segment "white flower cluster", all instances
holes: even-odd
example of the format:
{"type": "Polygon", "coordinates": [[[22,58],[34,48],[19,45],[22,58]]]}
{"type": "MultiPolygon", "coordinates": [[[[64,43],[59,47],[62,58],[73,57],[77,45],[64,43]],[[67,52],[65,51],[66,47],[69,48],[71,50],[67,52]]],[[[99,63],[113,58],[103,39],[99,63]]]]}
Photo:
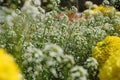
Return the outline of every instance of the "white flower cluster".
{"type": "Polygon", "coordinates": [[[26,51],[22,57],[23,59],[23,64],[22,62],[24,69],[24,73],[27,80],[34,79],[32,80],[37,80],[54,79],[58,79],[56,78],[60,79],[73,80],[78,80],[76,79],[83,80],[87,80],[87,76],[88,76],[87,70],[86,70],[81,66],[75,66],[75,62],[73,56],[69,55],[66,55],[64,54],[62,49],[58,46],[54,44],[50,44],[46,45],[44,49],[42,50],[36,49],[32,44],[28,44],[26,45],[30,45],[28,46],[26,51]],[[67,74],[67,78],[66,76],[67,74]],[[48,73],[50,74],[47,74],[48,73]]]}

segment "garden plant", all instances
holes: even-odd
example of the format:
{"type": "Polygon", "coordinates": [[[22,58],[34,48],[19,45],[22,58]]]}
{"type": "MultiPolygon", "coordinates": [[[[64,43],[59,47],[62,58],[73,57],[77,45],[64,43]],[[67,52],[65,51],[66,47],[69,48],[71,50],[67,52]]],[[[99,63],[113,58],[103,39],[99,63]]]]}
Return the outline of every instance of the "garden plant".
{"type": "MultiPolygon", "coordinates": [[[[65,11],[60,11],[59,6],[60,0],[51,0],[54,7],[51,11],[47,12],[41,7],[34,4],[25,5],[20,9],[12,9],[4,7],[0,7],[0,48],[1,46],[0,53],[0,62],[4,61],[7,63],[6,61],[14,61],[13,66],[14,64],[16,70],[15,74],[11,72],[2,76],[2,68],[3,66],[0,64],[0,80],[120,80],[119,74],[120,64],[120,13],[114,6],[102,5],[98,5],[94,4],[90,5],[88,3],[88,9],[87,9],[80,13],[76,12],[78,11],[76,7],[72,6],[72,8],[65,11]],[[6,75],[14,74],[15,78],[10,78],[6,75]],[[10,55],[10,60],[9,60],[9,56],[5,56],[4,52],[8,54],[6,55],[10,55]],[[12,59],[11,57],[12,54],[12,59]],[[18,76],[19,73],[19,78],[18,76]]],[[[14,73],[14,69],[10,67],[12,69],[14,73]]],[[[10,66],[12,66],[12,62],[11,64],[10,66]]]]}

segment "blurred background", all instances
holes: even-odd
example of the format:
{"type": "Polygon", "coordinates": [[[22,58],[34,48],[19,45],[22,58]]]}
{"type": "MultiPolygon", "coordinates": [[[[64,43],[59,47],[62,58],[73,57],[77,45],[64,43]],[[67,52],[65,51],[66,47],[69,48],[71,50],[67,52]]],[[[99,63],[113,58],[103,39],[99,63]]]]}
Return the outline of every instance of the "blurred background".
{"type": "MultiPolygon", "coordinates": [[[[73,6],[77,7],[79,12],[81,12],[85,10],[86,9],[85,5],[84,5],[86,1],[89,1],[87,0],[0,0],[0,6],[2,6],[7,7],[13,9],[17,9],[15,8],[21,9],[21,6],[22,8],[24,4],[27,3],[28,5],[28,2],[35,4],[38,6],[40,6],[46,10],[47,11],[45,12],[50,11],[54,8],[53,2],[56,1],[60,1],[59,6],[60,9],[63,10],[69,9],[73,6]]],[[[111,6],[111,5],[117,8],[118,9],[120,9],[119,5],[120,7],[120,1],[119,0],[88,0],[91,1],[95,4],[99,5],[103,3],[103,1],[107,3],[105,4],[109,4],[111,6]],[[107,2],[109,1],[109,3],[107,2]]]]}
{"type": "MultiPolygon", "coordinates": [[[[54,7],[52,3],[52,1],[55,1],[53,0],[0,0],[0,6],[3,6],[14,9],[19,8],[20,9],[25,3],[26,2],[31,1],[32,2],[36,2],[36,3],[47,11],[53,10],[51,9],[54,7]]],[[[84,5],[85,1],[88,1],[86,0],[60,0],[59,7],[61,10],[69,9],[73,6],[76,6],[80,12],[81,11],[82,11],[86,9],[84,5]]],[[[99,5],[100,4],[104,1],[102,0],[88,0],[91,1],[94,3],[99,5]]]]}

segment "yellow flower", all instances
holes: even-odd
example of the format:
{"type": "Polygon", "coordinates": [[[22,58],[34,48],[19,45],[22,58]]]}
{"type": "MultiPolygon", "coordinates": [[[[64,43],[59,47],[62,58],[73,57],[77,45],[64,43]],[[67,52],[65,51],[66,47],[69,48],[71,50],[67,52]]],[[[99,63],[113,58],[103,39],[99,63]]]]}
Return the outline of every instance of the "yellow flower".
{"type": "Polygon", "coordinates": [[[109,58],[102,67],[101,69],[100,67],[100,72],[98,76],[100,79],[101,80],[120,80],[120,50],[116,51],[111,53],[115,55],[110,56],[109,58]]]}
{"type": "Polygon", "coordinates": [[[98,6],[94,4],[91,8],[92,9],[85,10],[83,13],[88,16],[90,15],[97,16],[97,15],[102,13],[103,15],[111,17],[115,14],[116,10],[114,7],[107,7],[102,5],[98,6]]]}
{"type": "Polygon", "coordinates": [[[97,7],[92,10],[99,10],[99,11],[105,8],[103,5],[101,5],[97,7]]]}
{"type": "Polygon", "coordinates": [[[100,11],[104,14],[102,15],[106,15],[110,16],[114,15],[115,11],[115,8],[113,7],[106,7],[102,5],[99,6],[93,9],[94,12],[96,12],[100,11]]]}
{"type": "Polygon", "coordinates": [[[114,53],[111,53],[120,49],[120,38],[115,36],[108,36],[105,38],[106,39],[102,41],[97,43],[97,44],[95,48],[93,48],[92,52],[92,56],[97,59],[98,62],[101,67],[102,63],[103,65],[104,63],[109,57],[110,56],[114,53]]]}
{"type": "Polygon", "coordinates": [[[14,60],[12,56],[7,54],[3,49],[0,49],[0,80],[21,80],[20,76],[20,72],[17,65],[14,60]]]}

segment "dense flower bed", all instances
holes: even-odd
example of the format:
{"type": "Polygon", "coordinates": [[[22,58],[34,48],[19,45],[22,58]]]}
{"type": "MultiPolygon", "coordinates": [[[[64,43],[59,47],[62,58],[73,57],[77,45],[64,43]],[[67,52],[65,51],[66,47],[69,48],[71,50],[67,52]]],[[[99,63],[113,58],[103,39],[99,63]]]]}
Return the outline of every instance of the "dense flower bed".
{"type": "MultiPolygon", "coordinates": [[[[25,80],[100,80],[108,80],[108,79],[112,80],[116,76],[112,74],[116,73],[116,69],[119,69],[119,51],[120,37],[119,39],[120,33],[120,12],[118,11],[113,7],[108,7],[101,5],[99,6],[95,5],[88,9],[78,15],[77,10],[74,6],[70,11],[70,13],[64,12],[61,14],[57,7],[57,1],[53,10],[53,11],[45,13],[44,9],[40,8],[42,7],[37,7],[33,5],[26,5],[20,10],[11,10],[4,7],[0,7],[0,47],[4,48],[9,54],[13,55],[16,62],[21,70],[22,75],[24,79],[25,80]],[[112,64],[116,64],[113,67],[112,64]],[[112,67],[107,67],[110,66],[112,67]]],[[[118,74],[115,80],[119,80],[118,74]]],[[[16,79],[11,79],[14,80],[18,80],[16,79]]],[[[0,59],[1,61],[1,57],[0,55],[0,59]]]]}

